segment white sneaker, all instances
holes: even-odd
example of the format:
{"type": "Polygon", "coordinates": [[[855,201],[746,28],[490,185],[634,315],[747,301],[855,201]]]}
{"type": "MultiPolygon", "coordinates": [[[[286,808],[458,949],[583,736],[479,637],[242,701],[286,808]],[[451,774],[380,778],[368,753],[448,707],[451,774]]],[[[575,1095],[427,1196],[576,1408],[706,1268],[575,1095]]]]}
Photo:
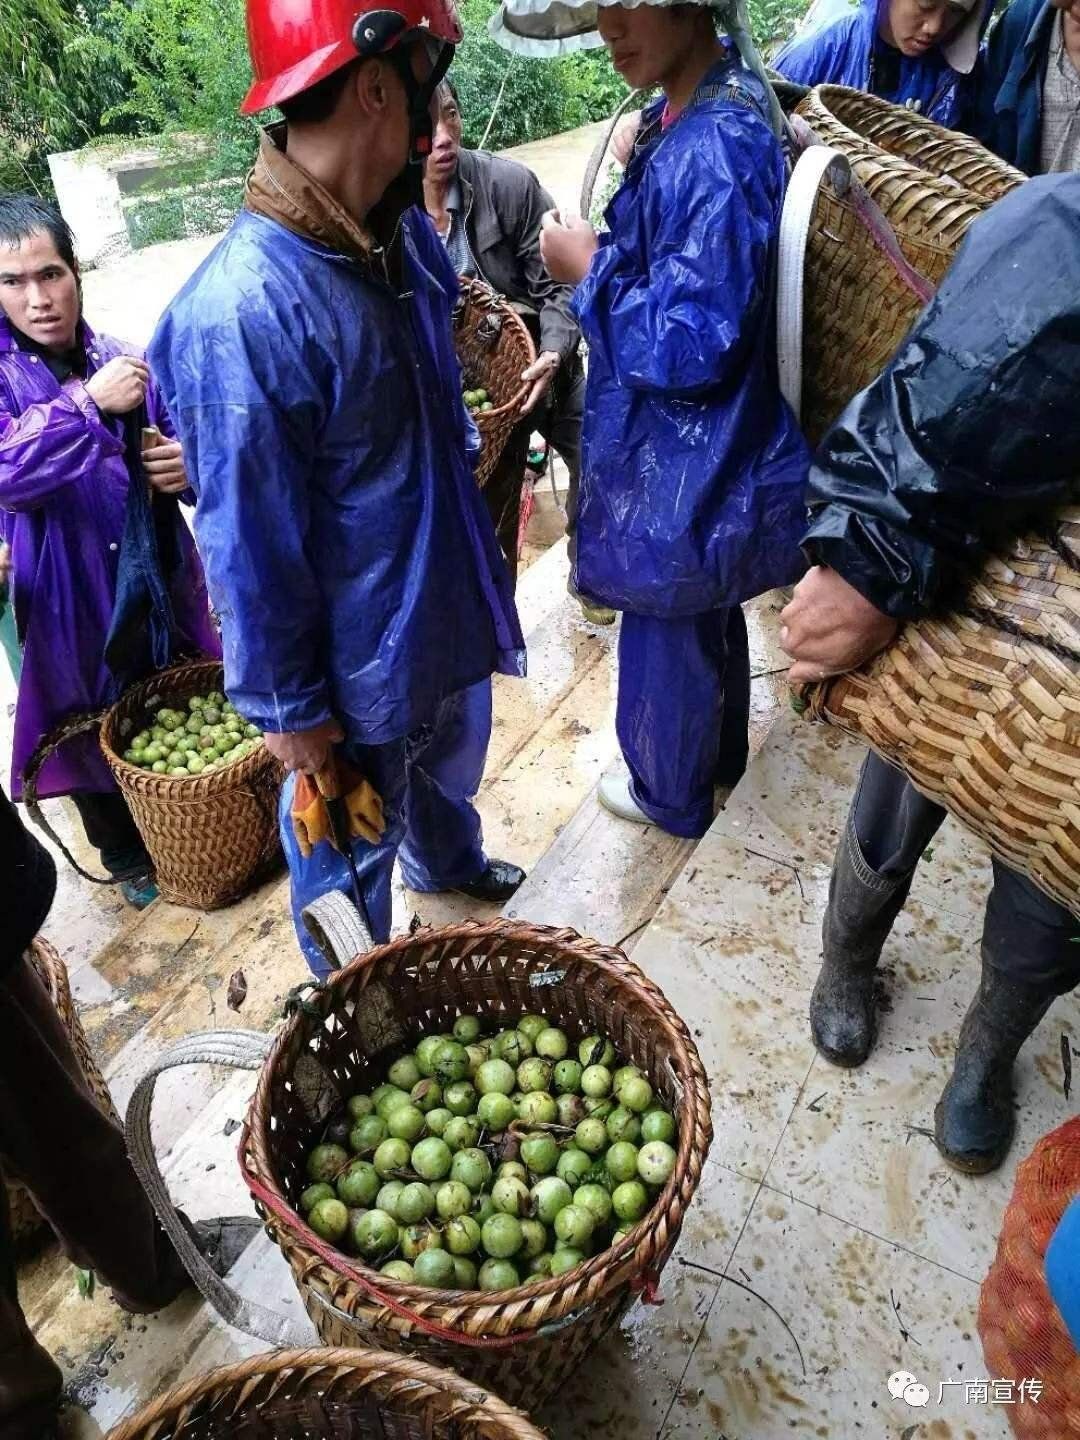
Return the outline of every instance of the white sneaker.
{"type": "Polygon", "coordinates": [[[599,784],[598,797],[600,804],[611,813],[622,819],[638,824],[648,826],[655,823],[644,813],[631,794],[629,773],[625,770],[620,768],[603,775],[599,784]]]}

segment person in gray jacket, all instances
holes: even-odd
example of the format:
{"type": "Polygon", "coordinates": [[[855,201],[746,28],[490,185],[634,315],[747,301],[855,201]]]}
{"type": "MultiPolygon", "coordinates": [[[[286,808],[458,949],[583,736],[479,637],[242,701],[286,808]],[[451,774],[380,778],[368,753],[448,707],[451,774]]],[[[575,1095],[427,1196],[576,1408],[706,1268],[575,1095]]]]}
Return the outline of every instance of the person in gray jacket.
{"type": "MultiPolygon", "coordinates": [[[[537,347],[537,359],[522,377],[531,386],[523,416],[484,492],[512,573],[516,566],[521,494],[530,436],[534,428],[565,461],[569,473],[568,522],[572,543],[581,461],[581,430],[585,385],[580,349],[580,330],[569,308],[574,287],[554,283],[541,260],[539,241],[542,217],[555,204],[530,169],[504,157],[462,146],[462,114],[456,89],[445,80],[437,93],[438,121],[424,179],[425,206],[459,274],[482,280],[510,300],[527,324],[537,347]]],[[[597,623],[610,623],[614,613],[586,607],[586,615],[597,623]]]]}

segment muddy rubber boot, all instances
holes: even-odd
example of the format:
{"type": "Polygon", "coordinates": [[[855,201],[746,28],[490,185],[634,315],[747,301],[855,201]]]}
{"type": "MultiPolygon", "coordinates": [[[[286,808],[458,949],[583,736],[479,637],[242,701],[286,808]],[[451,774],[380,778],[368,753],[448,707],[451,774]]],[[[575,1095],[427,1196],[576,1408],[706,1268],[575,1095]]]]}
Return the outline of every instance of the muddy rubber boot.
{"type": "Polygon", "coordinates": [[[1050,1008],[1057,992],[1019,982],[991,966],[984,950],[980,985],[961,1027],[953,1073],[935,1110],[935,1142],[944,1159],[955,1168],[969,1174],[985,1174],[1000,1166],[1011,1147],[1015,1126],[1012,1080],[1013,1065],[1020,1050],[1050,1008]]]}
{"type": "Polygon", "coordinates": [[[812,1037],[819,1053],[833,1065],[854,1069],[863,1064],[872,1050],[876,1034],[875,976],[882,949],[910,888],[913,872],[897,878],[879,875],[865,862],[853,825],[849,820],[839,846],[830,882],[829,901],[823,924],[823,963],[809,1004],[812,1037]]]}

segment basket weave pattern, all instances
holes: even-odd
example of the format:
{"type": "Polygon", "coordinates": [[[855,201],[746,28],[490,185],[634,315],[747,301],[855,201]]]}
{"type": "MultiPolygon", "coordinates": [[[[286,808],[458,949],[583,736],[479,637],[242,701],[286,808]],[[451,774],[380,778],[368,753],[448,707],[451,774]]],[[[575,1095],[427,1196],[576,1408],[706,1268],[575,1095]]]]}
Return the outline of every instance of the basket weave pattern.
{"type": "Polygon", "coordinates": [[[105,1440],[543,1440],[542,1433],[498,1397],[446,1371],[403,1356],[361,1350],[321,1349],[261,1355],[205,1374],[174,1388],[110,1432],[105,1440]]]}
{"type": "Polygon", "coordinates": [[[309,1313],[326,1344],[364,1343],[409,1350],[449,1365],[514,1401],[527,1397],[531,1407],[555,1391],[661,1269],[674,1247],[711,1141],[708,1084],[690,1034],[653,983],[619,952],[564,931],[498,920],[481,925],[469,923],[407,937],[375,950],[337,974],[284,1027],[260,1076],[240,1151],[247,1176],[284,1203],[259,1207],[289,1263],[309,1313]],[[414,1045],[423,1033],[448,1030],[459,1013],[476,1014],[498,1026],[527,1011],[542,1011],[575,1038],[603,1031],[625,1058],[642,1068],[679,1120],[678,1158],[675,1172],[651,1211],[622,1241],[567,1274],[497,1294],[439,1291],[394,1281],[355,1262],[328,1263],[311,1249],[306,1227],[292,1211],[306,1182],[305,1160],[314,1132],[298,1069],[316,1063],[335,1102],[381,1081],[386,1062],[398,1047],[414,1045]],[[409,1312],[405,1319],[369,1292],[368,1283],[409,1312]],[[414,1317],[454,1333],[435,1336],[418,1327],[414,1317]],[[363,1287],[345,1272],[351,1267],[366,1280],[363,1287]]]}
{"type": "Polygon", "coordinates": [[[521,417],[521,407],[528,393],[528,386],[522,383],[521,375],[536,359],[535,347],[527,327],[515,311],[482,282],[463,278],[461,282],[461,298],[454,311],[453,324],[455,347],[470,388],[485,388],[495,408],[474,416],[484,444],[475,472],[478,485],[483,486],[492,475],[511,433],[521,417]]]}
{"type": "Polygon", "coordinates": [[[178,904],[211,911],[238,900],[279,858],[277,802],[283,776],[282,767],[262,744],[245,759],[198,777],[158,775],[122,760],[130,736],[142,726],[148,713],[166,704],[186,711],[189,698],[223,688],[223,667],[219,662],[201,661],[177,666],[133,687],[106,715],[101,732],[101,747],[153,862],[161,895],[178,904]]]}
{"type": "MultiPolygon", "coordinates": [[[[48,991],[89,1088],[102,1111],[119,1126],[120,1121],[113,1105],[109,1090],[92,1054],[74,1004],[66,968],[58,953],[48,942],[39,937],[33,942],[29,954],[31,962],[48,991]]],[[[11,1233],[16,1246],[21,1249],[29,1247],[49,1230],[47,1224],[36,1207],[28,1190],[20,1182],[8,1181],[6,1185],[9,1207],[11,1233]]]]}

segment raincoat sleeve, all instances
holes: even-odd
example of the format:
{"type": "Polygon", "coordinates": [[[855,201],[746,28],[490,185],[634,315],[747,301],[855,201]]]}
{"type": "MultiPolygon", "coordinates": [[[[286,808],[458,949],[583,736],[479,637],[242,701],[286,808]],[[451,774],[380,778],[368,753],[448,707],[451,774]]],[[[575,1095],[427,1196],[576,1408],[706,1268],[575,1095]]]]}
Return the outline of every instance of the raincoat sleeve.
{"type": "Polygon", "coordinates": [[[176,347],[176,370],[166,388],[198,500],[194,526],[213,604],[221,622],[226,687],[233,704],[252,723],[273,734],[310,729],[333,718],[323,646],[323,623],[326,607],[308,550],[314,465],[324,405],[309,361],[283,327],[272,332],[265,323],[240,316],[224,326],[200,333],[198,351],[184,355],[183,339],[160,332],[151,348],[152,363],[176,347]]]}
{"type": "Polygon", "coordinates": [[[798,34],[783,48],[772,63],[774,69],[787,80],[797,84],[811,86],[830,83],[852,83],[849,79],[849,57],[847,43],[852,26],[841,18],[840,23],[834,23],[825,28],[815,28],[806,33],[798,34]]]}
{"type": "Polygon", "coordinates": [[[622,387],[688,397],[737,379],[763,321],[778,201],[776,168],[767,153],[775,143],[763,121],[749,116],[717,140],[715,116],[685,117],[677,145],[654,157],[641,181],[644,238],[610,239],[597,253],[575,297],[575,308],[589,347],[600,351],[622,387]]]}
{"type": "Polygon", "coordinates": [[[80,384],[48,401],[34,404],[15,414],[4,388],[0,385],[0,508],[16,512],[32,511],[46,502],[57,490],[93,475],[107,459],[123,454],[123,441],[111,431],[90,395],[80,384]]]}
{"type": "Polygon", "coordinates": [[[938,293],[879,379],[855,398],[823,441],[811,473],[808,499],[812,523],[803,545],[812,562],[832,567],[881,611],[899,618],[915,617],[945,603],[995,540],[1013,533],[1077,496],[1080,415],[1075,379],[1080,372],[1080,253],[1074,239],[1080,211],[1080,175],[1034,179],[1005,198],[973,226],[938,293]]]}

